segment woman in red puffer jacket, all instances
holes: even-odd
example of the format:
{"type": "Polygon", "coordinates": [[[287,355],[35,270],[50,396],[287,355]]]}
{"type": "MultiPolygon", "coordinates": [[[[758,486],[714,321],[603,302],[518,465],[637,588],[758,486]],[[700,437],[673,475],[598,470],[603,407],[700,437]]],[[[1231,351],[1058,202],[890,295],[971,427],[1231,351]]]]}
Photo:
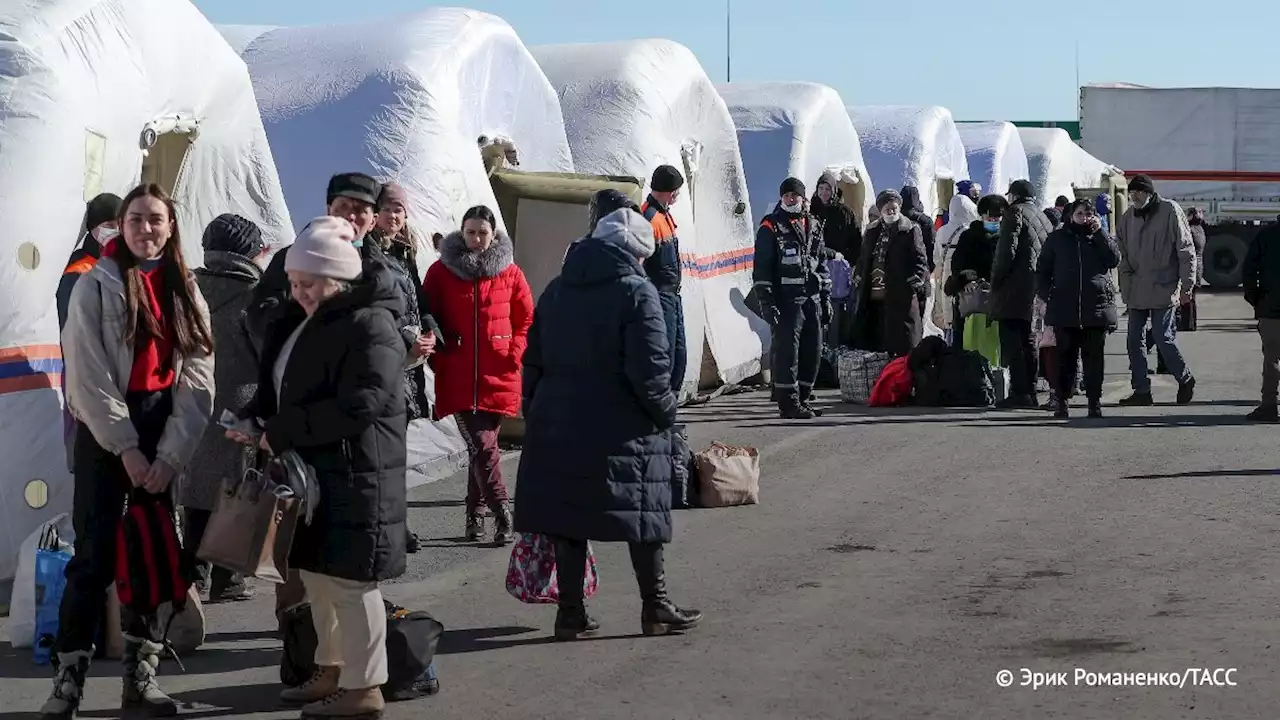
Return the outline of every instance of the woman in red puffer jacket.
{"type": "Polygon", "coordinates": [[[533,315],[532,295],[525,276],[514,262],[514,246],[506,234],[497,230],[493,212],[485,206],[474,206],[464,214],[462,231],[449,234],[439,245],[440,261],[429,267],[423,288],[443,335],[429,361],[435,372],[436,419],[454,415],[471,453],[466,504],[466,537],[472,541],[479,540],[484,531],[480,508],[487,505],[496,517],[494,543],[506,546],[513,540],[511,513],[507,491],[501,475],[498,434],[502,416],[517,416],[521,402],[522,360],[533,315]]]}

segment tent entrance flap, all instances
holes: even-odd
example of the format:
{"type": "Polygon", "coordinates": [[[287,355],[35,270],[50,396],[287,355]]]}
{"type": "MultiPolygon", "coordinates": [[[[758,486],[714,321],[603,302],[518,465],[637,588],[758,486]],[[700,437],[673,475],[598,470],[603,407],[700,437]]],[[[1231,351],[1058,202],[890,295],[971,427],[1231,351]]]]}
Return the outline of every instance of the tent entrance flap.
{"type": "Polygon", "coordinates": [[[623,176],[601,176],[571,173],[531,172],[499,170],[489,178],[501,215],[514,246],[516,263],[522,268],[530,285],[535,301],[549,282],[559,274],[565,252],[569,244],[585,235],[588,229],[588,207],[591,197],[600,190],[615,189],[639,203],[643,200],[643,184],[638,178],[623,176]]]}
{"type": "Polygon", "coordinates": [[[937,205],[939,216],[944,211],[949,208],[951,199],[954,197],[956,183],[954,179],[950,178],[942,178],[940,177],[935,180],[936,188],[937,205]]]}
{"type": "Polygon", "coordinates": [[[865,223],[866,219],[863,215],[866,199],[866,183],[861,181],[854,183],[841,179],[838,183],[838,189],[840,193],[842,202],[853,211],[858,218],[860,223],[865,223]]]}
{"type": "Polygon", "coordinates": [[[153,135],[147,135],[152,131],[144,132],[144,141],[153,138],[150,146],[144,148],[141,176],[141,184],[155,183],[165,190],[171,197],[175,195],[188,159],[189,151],[196,138],[195,130],[178,130],[153,135]]]}

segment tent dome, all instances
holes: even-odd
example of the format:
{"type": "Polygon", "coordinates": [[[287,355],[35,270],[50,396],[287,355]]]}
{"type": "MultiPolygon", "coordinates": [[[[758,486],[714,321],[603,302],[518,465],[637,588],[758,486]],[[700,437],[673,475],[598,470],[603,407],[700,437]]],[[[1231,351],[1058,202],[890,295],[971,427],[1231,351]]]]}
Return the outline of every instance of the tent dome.
{"type": "Polygon", "coordinates": [[[842,181],[861,184],[861,202],[853,209],[865,220],[867,211],[874,202],[875,192],[863,157],[860,139],[838,92],[827,86],[803,81],[717,84],[717,90],[726,103],[735,125],[749,192],[752,198],[753,220],[757,225],[776,203],[778,184],[788,176],[800,177],[811,191],[823,173],[829,172],[842,181]]]}
{"type": "Polygon", "coordinates": [[[743,303],[751,285],[750,274],[754,245],[747,191],[736,133],[727,107],[691,51],[667,40],[534,47],[533,53],[559,95],[576,170],[583,173],[632,176],[648,182],[655,167],[666,163],[680,169],[687,182],[680,201],[673,208],[684,261],[685,282],[682,288],[688,349],[688,371],[684,395],[695,391],[698,380],[736,383],[759,372],[768,329],[743,303]],[[710,347],[710,357],[704,357],[703,347],[710,347]]]}
{"type": "Polygon", "coordinates": [[[85,202],[102,191],[123,196],[143,180],[160,182],[174,196],[186,259],[193,267],[202,264],[201,235],[206,224],[222,213],[237,213],[259,224],[268,243],[279,244],[292,237],[291,225],[245,64],[188,0],[22,0],[0,4],[0,205],[5,211],[4,253],[0,253],[0,283],[9,301],[0,304],[0,450],[7,462],[0,483],[0,578],[13,574],[18,545],[38,524],[71,507],[72,485],[64,453],[59,332],[54,295],[66,262],[81,237],[85,202]]]}

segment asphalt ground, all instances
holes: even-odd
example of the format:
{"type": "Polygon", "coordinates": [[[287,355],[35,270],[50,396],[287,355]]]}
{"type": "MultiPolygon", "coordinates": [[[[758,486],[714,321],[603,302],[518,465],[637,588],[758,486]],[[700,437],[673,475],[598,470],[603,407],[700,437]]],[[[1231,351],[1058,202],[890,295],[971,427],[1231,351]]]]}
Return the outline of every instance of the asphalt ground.
{"type": "MultiPolygon", "coordinates": [[[[390,600],[431,612],[448,627],[437,661],[443,692],[432,698],[389,706],[388,718],[1012,718],[1276,718],[1278,702],[1276,543],[1280,536],[1274,489],[1280,470],[1274,427],[1244,421],[1258,394],[1261,343],[1237,294],[1200,298],[1200,330],[1179,339],[1199,383],[1193,404],[1175,407],[1172,380],[1156,377],[1157,407],[1121,409],[1110,404],[1129,391],[1122,333],[1109,338],[1105,418],[1056,421],[1041,411],[876,410],[836,405],[837,393],[823,393],[828,412],[814,421],[781,422],[763,392],[733,395],[681,413],[698,448],[716,440],[759,448],[762,460],[762,504],[745,508],[679,511],[666,565],[674,599],[705,611],[704,623],[684,637],[640,637],[639,600],[624,546],[596,544],[602,586],[590,609],[604,625],[602,638],[582,643],[551,643],[552,607],[521,605],[503,589],[509,551],[462,542],[462,474],[411,491],[411,525],[425,543],[406,576],[384,589],[390,600]],[[997,683],[1000,670],[1012,672],[1012,687],[997,683]]],[[[162,680],[190,718],[294,718],[276,704],[279,650],[268,586],[252,602],[208,606],[209,643],[186,658],[187,674],[166,663],[162,680]]],[[[50,687],[48,668],[34,665],[29,651],[0,646],[0,717],[32,718],[50,687]]],[[[119,666],[105,661],[94,666],[82,717],[119,717],[119,666]]],[[[509,482],[515,478],[515,457],[503,464],[509,482]]]]}

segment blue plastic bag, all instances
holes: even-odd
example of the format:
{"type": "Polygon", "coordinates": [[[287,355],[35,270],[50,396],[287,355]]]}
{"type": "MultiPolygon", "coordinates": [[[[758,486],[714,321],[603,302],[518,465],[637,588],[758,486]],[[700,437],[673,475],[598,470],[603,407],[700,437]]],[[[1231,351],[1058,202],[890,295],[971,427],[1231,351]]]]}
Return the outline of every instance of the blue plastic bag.
{"type": "Polygon", "coordinates": [[[49,664],[53,645],[59,629],[59,610],[66,584],[65,570],[72,557],[70,552],[63,550],[39,549],[36,556],[35,576],[36,623],[33,644],[36,664],[49,664]]]}

